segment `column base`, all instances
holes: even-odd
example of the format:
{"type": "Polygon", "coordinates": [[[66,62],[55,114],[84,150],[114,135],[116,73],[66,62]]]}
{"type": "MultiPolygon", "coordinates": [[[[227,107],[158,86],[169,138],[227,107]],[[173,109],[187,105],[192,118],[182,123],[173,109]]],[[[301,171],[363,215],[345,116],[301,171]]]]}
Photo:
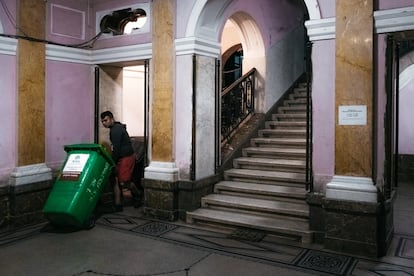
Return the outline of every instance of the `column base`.
{"type": "Polygon", "coordinates": [[[161,180],[145,179],[144,177],[144,198],[145,196],[144,211],[145,215],[151,217],[164,220],[173,221],[178,218],[178,182],[165,181],[161,180]]]}
{"type": "Polygon", "coordinates": [[[149,166],[145,168],[144,174],[144,178],[147,179],[159,180],[164,181],[178,181],[178,167],[177,169],[175,163],[171,162],[160,162],[154,161],[149,164],[149,166]]]}
{"type": "Polygon", "coordinates": [[[5,223],[8,227],[13,228],[47,221],[46,220],[42,212],[42,211],[48,195],[52,186],[52,170],[43,163],[39,164],[36,164],[18,167],[11,173],[9,180],[9,198],[8,221],[5,223]]]}
{"type": "Polygon", "coordinates": [[[377,202],[377,190],[371,178],[367,177],[338,176],[337,175],[333,177],[331,182],[327,184],[326,189],[326,198],[329,199],[342,200],[346,200],[364,202],[369,202],[373,203],[377,202]]]}
{"type": "Polygon", "coordinates": [[[52,170],[47,167],[45,163],[39,163],[41,164],[36,164],[17,167],[11,174],[9,182],[10,186],[19,186],[27,184],[43,182],[48,181],[52,179],[52,170]]]}
{"type": "Polygon", "coordinates": [[[144,212],[147,216],[170,221],[175,221],[178,217],[178,168],[176,168],[175,163],[169,162],[151,162],[149,166],[145,168],[143,184],[145,197],[144,212]]]}
{"type": "Polygon", "coordinates": [[[334,200],[326,199],[323,204],[325,214],[324,218],[325,222],[325,227],[324,248],[330,250],[344,253],[376,258],[385,254],[392,240],[393,230],[393,209],[392,205],[393,199],[388,200],[385,202],[374,203],[368,202],[357,202],[334,200]]]}

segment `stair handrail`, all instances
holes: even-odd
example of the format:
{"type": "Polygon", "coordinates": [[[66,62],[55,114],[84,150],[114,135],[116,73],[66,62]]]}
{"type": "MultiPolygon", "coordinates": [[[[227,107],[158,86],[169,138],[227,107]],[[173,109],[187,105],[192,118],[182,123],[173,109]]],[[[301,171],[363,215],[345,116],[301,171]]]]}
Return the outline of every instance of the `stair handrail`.
{"type": "Polygon", "coordinates": [[[221,92],[221,142],[231,137],[231,135],[248,116],[254,112],[255,77],[257,69],[253,68],[250,70],[221,92]]]}

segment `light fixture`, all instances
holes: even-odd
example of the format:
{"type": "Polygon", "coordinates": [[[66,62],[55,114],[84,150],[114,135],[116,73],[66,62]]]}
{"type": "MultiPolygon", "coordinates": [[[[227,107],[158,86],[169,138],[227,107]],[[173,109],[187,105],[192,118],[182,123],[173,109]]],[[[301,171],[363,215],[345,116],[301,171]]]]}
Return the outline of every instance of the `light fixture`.
{"type": "Polygon", "coordinates": [[[134,28],[139,28],[145,23],[146,13],[143,9],[137,9],[133,10],[130,8],[120,10],[114,11],[113,10],[112,14],[105,15],[102,19],[100,23],[100,28],[101,32],[106,33],[113,33],[113,35],[121,35],[125,33],[125,26],[130,22],[139,22],[143,24],[132,27],[134,28]]]}

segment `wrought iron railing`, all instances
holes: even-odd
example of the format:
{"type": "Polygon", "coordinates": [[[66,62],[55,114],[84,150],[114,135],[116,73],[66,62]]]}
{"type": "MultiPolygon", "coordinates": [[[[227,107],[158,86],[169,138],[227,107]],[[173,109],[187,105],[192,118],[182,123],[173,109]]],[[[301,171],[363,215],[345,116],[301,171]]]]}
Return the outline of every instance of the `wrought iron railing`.
{"type": "Polygon", "coordinates": [[[255,67],[221,92],[221,140],[222,142],[230,138],[232,134],[247,117],[254,112],[254,103],[255,79],[256,69],[255,67]]]}

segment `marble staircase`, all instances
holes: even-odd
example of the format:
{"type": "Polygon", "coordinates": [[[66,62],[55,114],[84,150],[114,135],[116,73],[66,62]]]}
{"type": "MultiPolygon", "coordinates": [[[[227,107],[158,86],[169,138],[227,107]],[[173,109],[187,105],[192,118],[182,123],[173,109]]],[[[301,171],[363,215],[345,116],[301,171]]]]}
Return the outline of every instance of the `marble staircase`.
{"type": "Polygon", "coordinates": [[[201,208],[191,212],[187,212],[186,222],[211,227],[221,227],[227,230],[247,229],[253,231],[259,231],[267,234],[296,240],[300,240],[304,243],[312,243],[312,233],[309,229],[309,207],[306,202],[306,109],[306,88],[304,84],[300,84],[293,89],[283,103],[272,116],[271,120],[265,123],[265,128],[259,130],[256,137],[251,139],[250,146],[243,148],[241,157],[233,159],[233,168],[224,171],[224,180],[216,184],[214,188],[214,193],[203,197],[201,201],[201,208]]]}

